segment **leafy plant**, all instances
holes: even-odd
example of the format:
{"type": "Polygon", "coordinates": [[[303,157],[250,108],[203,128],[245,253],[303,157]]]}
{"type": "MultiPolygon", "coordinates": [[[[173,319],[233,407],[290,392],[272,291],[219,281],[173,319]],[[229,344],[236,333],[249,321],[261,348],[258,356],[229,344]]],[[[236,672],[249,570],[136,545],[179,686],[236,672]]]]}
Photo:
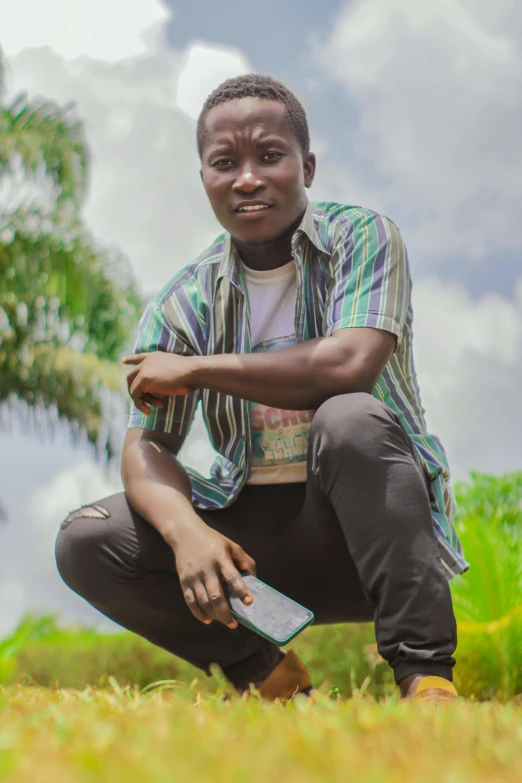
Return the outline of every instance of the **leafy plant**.
{"type": "Polygon", "coordinates": [[[467,518],[473,515],[477,515],[493,524],[498,524],[518,535],[522,527],[522,471],[514,472],[498,476],[494,476],[470,470],[470,481],[456,483],[454,490],[457,506],[456,522],[463,530],[467,518]]]}
{"type": "Polygon", "coordinates": [[[51,102],[20,95],[8,105],[0,105],[0,183],[3,195],[0,211],[0,276],[3,282],[0,293],[0,403],[20,411],[20,401],[32,411],[43,411],[51,428],[55,419],[62,418],[70,424],[73,432],[84,431],[92,444],[109,459],[114,455],[111,408],[123,408],[123,396],[126,392],[124,370],[114,362],[128,344],[129,336],[138,320],[142,305],[127,262],[118,252],[105,250],[94,241],[80,217],[86,191],[89,159],[83,124],[71,106],[61,107],[51,102]]]}
{"type": "Polygon", "coordinates": [[[522,472],[496,477],[472,473],[472,483],[458,486],[456,493],[459,510],[457,526],[470,567],[470,571],[452,582],[453,596],[459,631],[458,668],[463,690],[480,698],[490,698],[494,695],[506,700],[522,690],[522,548],[520,543],[522,531],[522,472]]]}
{"type": "Polygon", "coordinates": [[[4,639],[0,641],[0,683],[11,680],[16,669],[17,658],[28,642],[44,636],[54,625],[52,618],[48,617],[36,617],[29,615],[23,618],[13,633],[4,639]]]}

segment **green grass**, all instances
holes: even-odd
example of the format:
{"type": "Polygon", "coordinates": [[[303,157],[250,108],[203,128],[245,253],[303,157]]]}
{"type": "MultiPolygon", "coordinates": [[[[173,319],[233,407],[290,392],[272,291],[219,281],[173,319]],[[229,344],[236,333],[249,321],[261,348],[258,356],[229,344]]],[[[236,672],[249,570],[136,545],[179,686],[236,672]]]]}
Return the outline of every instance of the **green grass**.
{"type": "Polygon", "coordinates": [[[471,483],[457,485],[458,514],[457,523],[471,571],[451,583],[458,624],[455,683],[463,698],[448,708],[399,702],[390,667],[378,657],[372,624],[308,627],[291,645],[308,666],[320,696],[314,705],[300,697],[286,704],[268,704],[257,698],[239,699],[217,666],[212,677],[127,631],[108,635],[80,627],[61,627],[57,618],[26,616],[12,634],[0,642],[0,783],[188,782],[297,783],[352,780],[361,783],[516,783],[521,780],[522,738],[522,546],[522,476],[521,472],[499,477],[471,474],[471,483]]]}
{"type": "Polygon", "coordinates": [[[456,703],[446,707],[398,702],[396,696],[378,703],[356,692],[351,700],[331,698],[323,692],[314,705],[300,697],[285,704],[263,702],[255,694],[247,701],[236,696],[227,701],[220,698],[227,685],[222,680],[214,695],[201,693],[198,681],[168,685],[141,694],[138,687],[123,689],[112,679],[110,689],[56,690],[20,686],[0,687],[0,778],[3,783],[93,783],[99,781],[130,783],[204,782],[251,783],[308,783],[312,781],[379,783],[519,783],[522,752],[522,705],[456,703]]]}

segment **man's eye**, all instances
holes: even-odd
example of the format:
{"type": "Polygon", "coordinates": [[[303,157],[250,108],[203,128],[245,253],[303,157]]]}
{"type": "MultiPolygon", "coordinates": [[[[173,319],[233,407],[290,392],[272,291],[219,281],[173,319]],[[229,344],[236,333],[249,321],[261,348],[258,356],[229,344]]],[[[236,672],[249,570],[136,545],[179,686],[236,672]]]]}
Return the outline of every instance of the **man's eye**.
{"type": "Polygon", "coordinates": [[[213,164],[213,166],[221,167],[229,165],[232,165],[233,162],[229,159],[220,159],[213,164]]]}
{"type": "Polygon", "coordinates": [[[282,153],[273,151],[264,154],[263,156],[263,160],[274,161],[282,156],[282,153]]]}

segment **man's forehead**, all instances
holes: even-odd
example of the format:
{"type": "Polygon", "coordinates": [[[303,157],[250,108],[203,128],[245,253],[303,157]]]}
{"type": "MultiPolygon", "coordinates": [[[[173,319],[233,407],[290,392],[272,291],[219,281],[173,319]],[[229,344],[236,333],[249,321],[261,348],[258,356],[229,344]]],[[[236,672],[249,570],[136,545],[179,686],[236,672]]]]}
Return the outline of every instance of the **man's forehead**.
{"type": "Polygon", "coordinates": [[[281,101],[248,97],[225,102],[210,109],[205,119],[208,140],[216,141],[218,136],[222,137],[231,134],[235,131],[247,131],[260,135],[271,132],[286,135],[290,130],[285,106],[281,101]]]}

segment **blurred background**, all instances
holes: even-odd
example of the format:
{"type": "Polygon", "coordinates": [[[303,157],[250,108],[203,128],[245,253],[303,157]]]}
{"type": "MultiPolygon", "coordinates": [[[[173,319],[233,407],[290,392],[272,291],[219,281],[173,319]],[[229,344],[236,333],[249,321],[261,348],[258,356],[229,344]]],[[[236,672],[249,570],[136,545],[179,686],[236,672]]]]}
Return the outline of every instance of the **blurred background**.
{"type": "MultiPolygon", "coordinates": [[[[129,414],[118,359],[133,347],[139,317],[148,299],[220,233],[200,183],[194,124],[205,97],[226,77],[253,71],[273,75],[295,91],[306,107],[319,168],[310,199],[334,200],[382,211],[398,224],[407,243],[413,280],[415,362],[428,425],[446,447],[454,482],[470,481],[474,473],[496,477],[509,496],[509,511],[521,522],[520,483],[500,479],[522,469],[522,193],[520,129],[522,125],[522,9],[510,0],[448,0],[434,4],[412,0],[265,0],[263,4],[200,0],[74,0],[19,0],[1,7],[2,87],[0,110],[0,404],[0,636],[12,632],[26,611],[52,612],[106,631],[117,628],[63,585],[54,564],[54,541],[60,521],[71,509],[121,490],[118,457],[129,414]]],[[[181,456],[204,472],[213,458],[199,419],[181,456]]]]}

